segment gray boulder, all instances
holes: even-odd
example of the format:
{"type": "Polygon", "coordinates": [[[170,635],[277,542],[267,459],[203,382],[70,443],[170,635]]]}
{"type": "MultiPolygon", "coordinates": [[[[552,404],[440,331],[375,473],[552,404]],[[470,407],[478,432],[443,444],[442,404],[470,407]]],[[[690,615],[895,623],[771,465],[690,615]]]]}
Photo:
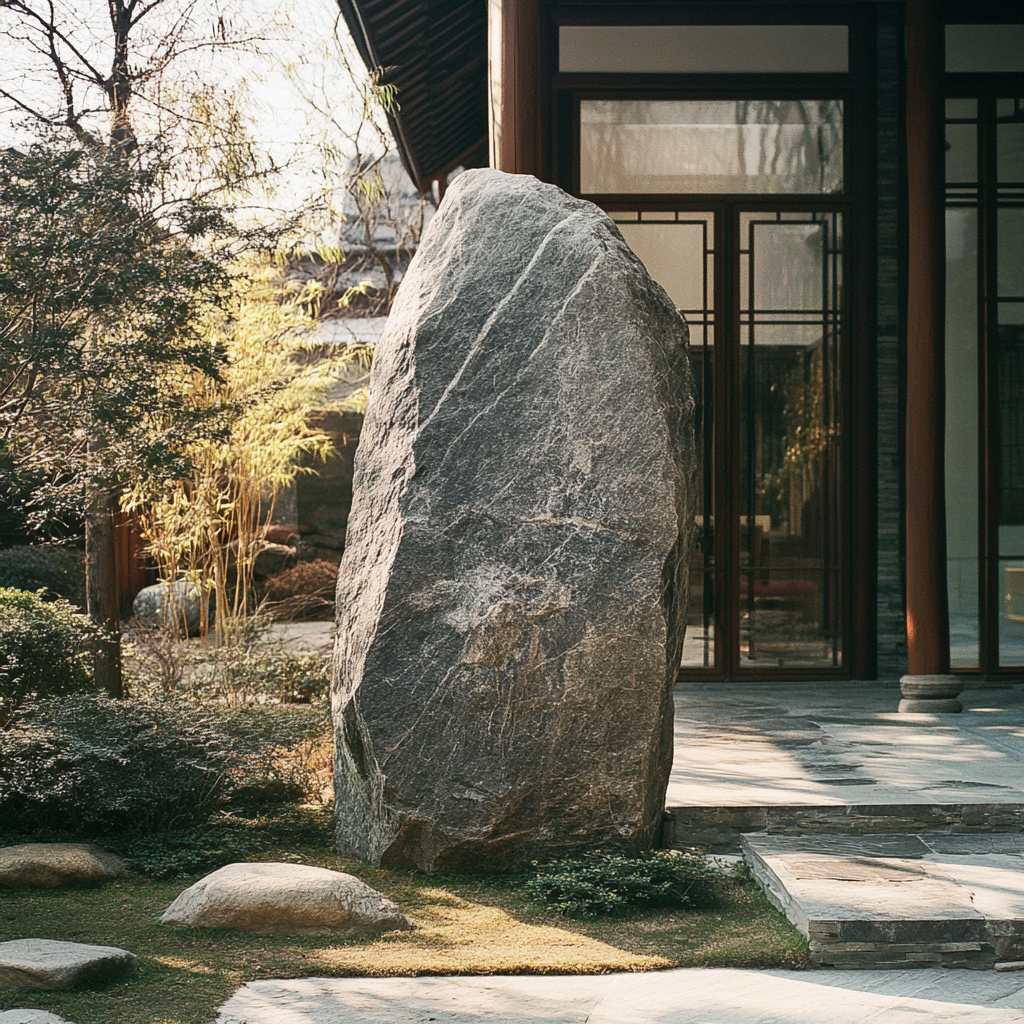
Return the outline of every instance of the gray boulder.
{"type": "MultiPolygon", "coordinates": [[[[188,635],[194,636],[199,634],[201,617],[201,597],[193,584],[185,580],[177,580],[171,584],[161,583],[145,588],[138,593],[133,602],[133,615],[144,626],[155,628],[176,622],[180,630],[188,635]]],[[[212,598],[209,613],[212,619],[212,598]]]]}
{"type": "Polygon", "coordinates": [[[368,410],[355,463],[354,497],[337,589],[338,631],[334,688],[337,832],[340,850],[388,866],[415,865],[424,870],[502,870],[591,848],[639,851],[658,838],[672,753],[671,687],[682,649],[693,464],[692,403],[686,324],[601,210],[532,178],[479,169],[456,178],[411,263],[375,355],[368,410]]]}
{"type": "Polygon", "coordinates": [[[64,989],[80,984],[112,980],[134,974],[140,967],[134,954],[120,948],[34,938],[0,942],[0,988],[64,989]]]}
{"type": "Polygon", "coordinates": [[[395,904],[352,875],[312,866],[282,863],[234,863],[218,869],[181,893],[161,916],[160,923],[174,927],[231,929],[236,931],[306,933],[339,932],[357,934],[411,929],[412,925],[395,904]]]}
{"type": "Polygon", "coordinates": [[[97,884],[128,874],[126,864],[113,853],[91,844],[48,843],[44,844],[29,844],[0,848],[0,888],[39,887],[53,887],[69,885],[97,884]]]}

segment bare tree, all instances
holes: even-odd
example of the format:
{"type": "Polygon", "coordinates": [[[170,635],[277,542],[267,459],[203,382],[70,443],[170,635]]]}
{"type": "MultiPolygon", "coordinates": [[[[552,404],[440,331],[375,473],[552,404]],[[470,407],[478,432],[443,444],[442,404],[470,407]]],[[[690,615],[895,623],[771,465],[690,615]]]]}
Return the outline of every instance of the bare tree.
{"type": "MultiPolygon", "coordinates": [[[[168,130],[181,143],[205,134],[204,144],[217,135],[210,87],[198,72],[199,61],[225,49],[256,48],[261,36],[242,23],[232,24],[224,13],[206,19],[207,9],[197,0],[83,0],[77,5],[55,0],[0,0],[0,30],[9,40],[8,50],[22,59],[21,75],[9,73],[0,91],[9,115],[17,116],[40,132],[68,131],[80,147],[98,155],[108,153],[111,167],[137,150],[140,122],[147,137],[167,139],[168,130]],[[177,87],[169,85],[176,75],[177,87]]],[[[122,695],[115,546],[116,490],[101,486],[88,493],[85,515],[88,611],[94,622],[103,627],[109,640],[100,645],[95,661],[96,680],[114,696],[122,695]]],[[[219,133],[219,146],[239,150],[227,161],[220,152],[220,168],[229,167],[240,177],[260,175],[259,160],[235,117],[227,117],[228,131],[219,133]]],[[[102,460],[104,441],[98,436],[86,440],[90,459],[102,460]]]]}

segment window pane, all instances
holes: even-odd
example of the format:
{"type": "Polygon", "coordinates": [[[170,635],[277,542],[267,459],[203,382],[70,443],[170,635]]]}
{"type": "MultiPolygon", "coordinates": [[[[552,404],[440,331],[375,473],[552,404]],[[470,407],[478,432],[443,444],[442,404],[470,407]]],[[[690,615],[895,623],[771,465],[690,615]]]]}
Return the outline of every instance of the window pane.
{"type": "Polygon", "coordinates": [[[973,183],[977,177],[977,128],[976,124],[947,124],[946,129],[946,183],[973,183]]]}
{"type": "Polygon", "coordinates": [[[977,100],[973,98],[950,98],[945,100],[946,117],[952,119],[968,118],[972,119],[977,117],[977,100]]]}
{"type": "Polygon", "coordinates": [[[1000,556],[1024,557],[1024,545],[1020,542],[1024,534],[1024,325],[1005,326],[998,327],[998,387],[999,431],[998,435],[1000,556]]]}
{"type": "Polygon", "coordinates": [[[582,100],[581,105],[581,190],[584,194],[791,193],[838,193],[843,187],[843,161],[842,102],[837,100],[807,101],[758,101],[582,100]]]}
{"type": "Polygon", "coordinates": [[[998,263],[997,277],[999,298],[1024,298],[1024,208],[1000,208],[997,215],[998,263]]]}
{"type": "Polygon", "coordinates": [[[1000,563],[1000,588],[1001,602],[999,628],[999,659],[1001,667],[1012,667],[1024,665],[1024,561],[1005,561],[1000,563]]]}
{"type": "Polygon", "coordinates": [[[946,71],[956,73],[1024,72],[1024,25],[1015,24],[946,25],[946,71]]]}
{"type": "Polygon", "coordinates": [[[559,37],[559,70],[564,73],[775,73],[796,72],[813,73],[846,72],[848,68],[848,30],[846,25],[722,25],[561,26],[559,37]]]}
{"type": "Polygon", "coordinates": [[[1018,123],[997,125],[997,170],[999,182],[1005,184],[1024,182],[1024,124],[1018,123]]]}
{"type": "Polygon", "coordinates": [[[975,208],[955,208],[946,211],[946,479],[947,569],[950,623],[951,663],[953,667],[979,666],[979,519],[978,433],[977,212],[975,208]]]}
{"type": "Polygon", "coordinates": [[[822,306],[824,226],[820,223],[772,224],[767,231],[763,225],[755,225],[755,230],[761,227],[760,236],[754,247],[755,255],[753,285],[754,309],[759,312],[821,310],[822,306]]]}
{"type": "Polygon", "coordinates": [[[655,280],[665,288],[677,308],[689,312],[702,310],[708,300],[704,287],[705,233],[703,223],[678,224],[655,223],[620,224],[619,228],[630,247],[643,262],[655,280]]]}

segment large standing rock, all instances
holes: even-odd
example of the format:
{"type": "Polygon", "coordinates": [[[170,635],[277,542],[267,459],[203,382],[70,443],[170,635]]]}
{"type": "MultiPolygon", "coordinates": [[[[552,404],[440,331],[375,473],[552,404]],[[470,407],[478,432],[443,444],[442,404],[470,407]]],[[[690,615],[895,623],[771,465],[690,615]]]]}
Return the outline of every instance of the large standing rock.
{"type": "Polygon", "coordinates": [[[175,927],[214,928],[259,932],[317,933],[331,931],[354,933],[373,933],[411,929],[412,925],[395,904],[352,875],[311,866],[270,862],[229,864],[208,875],[181,893],[161,916],[161,923],[175,927]]]}
{"type": "Polygon", "coordinates": [[[648,847],[659,831],[672,752],[671,686],[681,653],[693,446],[691,392],[684,321],[600,209],[531,178],[484,170],[464,173],[453,183],[408,272],[375,355],[369,407],[356,460],[354,500],[339,578],[334,708],[337,744],[336,803],[340,849],[385,865],[414,864],[426,870],[500,870],[593,847],[634,851],[648,847]]]}
{"type": "Polygon", "coordinates": [[[0,848],[0,888],[39,887],[53,887],[69,885],[98,884],[128,874],[126,863],[113,853],[91,844],[36,843],[0,848]]]}

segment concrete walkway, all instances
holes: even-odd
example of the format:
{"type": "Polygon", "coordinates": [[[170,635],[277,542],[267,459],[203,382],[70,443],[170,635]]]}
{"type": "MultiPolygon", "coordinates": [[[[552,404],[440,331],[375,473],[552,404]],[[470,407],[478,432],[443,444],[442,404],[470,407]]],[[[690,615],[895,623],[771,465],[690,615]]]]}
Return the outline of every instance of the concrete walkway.
{"type": "Polygon", "coordinates": [[[1024,1019],[1024,973],[997,974],[973,971],[761,971],[726,969],[684,969],[650,973],[595,976],[509,976],[372,979],[308,979],[257,981],[243,986],[222,1008],[216,1024],[481,1024],[487,1020],[507,1024],[826,1024],[1020,1024],[1024,1019]]]}

